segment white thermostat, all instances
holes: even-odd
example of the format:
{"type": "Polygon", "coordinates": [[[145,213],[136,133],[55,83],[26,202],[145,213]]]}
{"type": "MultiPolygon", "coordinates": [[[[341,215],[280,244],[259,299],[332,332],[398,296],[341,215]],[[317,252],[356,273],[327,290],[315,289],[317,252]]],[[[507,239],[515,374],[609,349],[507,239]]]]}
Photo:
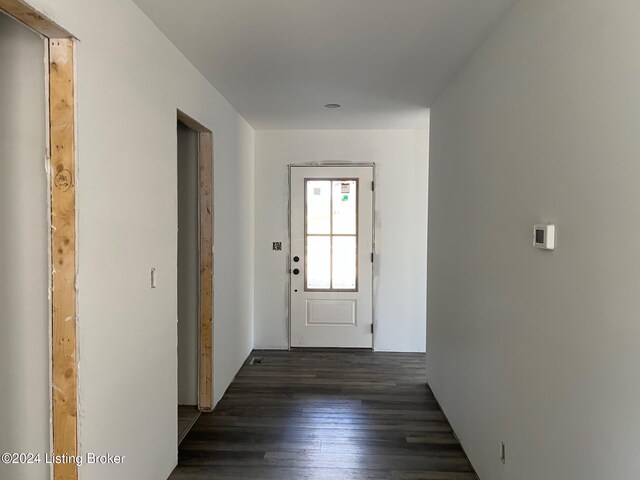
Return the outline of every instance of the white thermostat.
{"type": "Polygon", "coordinates": [[[533,240],[533,245],[537,248],[548,250],[555,250],[555,225],[551,224],[546,224],[544,225],[534,225],[533,240]]]}

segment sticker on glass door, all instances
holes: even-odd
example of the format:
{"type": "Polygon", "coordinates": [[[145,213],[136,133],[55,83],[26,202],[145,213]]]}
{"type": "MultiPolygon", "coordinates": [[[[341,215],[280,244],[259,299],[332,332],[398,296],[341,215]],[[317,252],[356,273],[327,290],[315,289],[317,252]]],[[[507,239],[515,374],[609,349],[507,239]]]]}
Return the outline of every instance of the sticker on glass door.
{"type": "Polygon", "coordinates": [[[357,189],[358,179],[325,180],[313,179],[305,179],[306,202],[305,209],[305,291],[357,291],[357,268],[358,256],[357,233],[358,218],[357,211],[357,189]]]}

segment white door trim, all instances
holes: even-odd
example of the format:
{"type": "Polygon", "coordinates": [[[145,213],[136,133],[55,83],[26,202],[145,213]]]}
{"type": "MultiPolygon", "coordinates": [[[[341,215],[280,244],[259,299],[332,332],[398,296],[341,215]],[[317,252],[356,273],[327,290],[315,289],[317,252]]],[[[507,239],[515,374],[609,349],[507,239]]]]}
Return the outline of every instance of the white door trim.
{"type": "Polygon", "coordinates": [[[291,266],[291,241],[292,237],[291,214],[291,167],[372,167],[373,180],[374,186],[372,194],[372,247],[374,259],[371,278],[372,286],[372,323],[373,327],[372,350],[375,351],[377,331],[377,321],[375,300],[377,292],[375,279],[377,275],[377,259],[376,236],[377,225],[376,222],[376,195],[378,186],[377,181],[377,170],[375,162],[349,162],[326,160],[328,161],[292,163],[287,165],[287,202],[288,208],[287,215],[288,233],[287,242],[288,240],[286,263],[287,278],[285,288],[287,295],[286,307],[288,347],[288,351],[292,349],[291,316],[291,301],[290,288],[291,266]]]}

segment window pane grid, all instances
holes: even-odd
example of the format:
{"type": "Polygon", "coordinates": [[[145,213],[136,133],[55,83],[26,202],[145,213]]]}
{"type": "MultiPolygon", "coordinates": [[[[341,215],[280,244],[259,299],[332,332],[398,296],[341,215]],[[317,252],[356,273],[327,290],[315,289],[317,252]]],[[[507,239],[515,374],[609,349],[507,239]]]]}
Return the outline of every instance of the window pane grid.
{"type": "Polygon", "coordinates": [[[333,234],[326,235],[328,234],[307,234],[307,237],[320,237],[324,236],[339,237],[356,237],[356,235],[350,234],[339,234],[333,233],[333,234]]]}
{"type": "Polygon", "coordinates": [[[357,229],[358,179],[305,179],[305,290],[326,291],[357,291],[357,270],[358,256],[357,243],[358,234],[357,229]]]}

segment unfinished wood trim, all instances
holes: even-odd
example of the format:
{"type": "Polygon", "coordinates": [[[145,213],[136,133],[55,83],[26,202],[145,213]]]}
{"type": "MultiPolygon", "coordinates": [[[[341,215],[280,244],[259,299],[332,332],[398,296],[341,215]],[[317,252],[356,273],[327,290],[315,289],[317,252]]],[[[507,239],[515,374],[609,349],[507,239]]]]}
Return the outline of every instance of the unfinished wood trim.
{"type": "Polygon", "coordinates": [[[199,372],[199,407],[201,411],[207,412],[213,410],[212,387],[213,353],[213,216],[213,190],[212,186],[213,172],[213,151],[212,132],[202,132],[198,133],[199,189],[199,236],[200,291],[199,372]]]}
{"type": "MultiPolygon", "coordinates": [[[[56,455],[76,456],[78,451],[78,402],[76,306],[77,297],[76,282],[77,274],[76,251],[76,203],[75,186],[76,158],[75,139],[76,125],[74,43],[72,35],[22,0],[0,0],[0,12],[5,13],[48,39],[49,68],[46,73],[48,98],[47,107],[49,128],[48,133],[51,173],[50,196],[51,218],[50,246],[51,250],[51,426],[52,451],[56,455]]],[[[74,463],[53,464],[53,480],[78,480],[78,469],[74,463]]]]}
{"type": "Polygon", "coordinates": [[[198,409],[203,412],[209,412],[213,410],[213,307],[214,298],[213,277],[213,136],[211,131],[203,125],[185,113],[177,109],[177,120],[198,133],[199,223],[199,269],[200,273],[199,292],[199,356],[198,373],[199,377],[198,400],[198,409]]]}
{"type": "Polygon", "coordinates": [[[177,119],[182,123],[191,129],[197,132],[209,132],[211,131],[194,119],[185,113],[178,109],[177,112],[177,119]]]}
{"type": "MultiPolygon", "coordinates": [[[[51,171],[51,187],[52,333],[52,428],[53,452],[57,455],[77,456],[77,405],[78,383],[77,377],[76,282],[77,267],[76,260],[76,195],[75,184],[76,162],[75,139],[75,113],[74,40],[62,38],[49,40],[49,108],[51,171]]],[[[53,466],[54,480],[76,480],[78,476],[77,466],[73,463],[60,463],[53,466]]]]}
{"type": "Polygon", "coordinates": [[[37,11],[22,0],[0,0],[0,10],[19,21],[40,34],[49,38],[72,38],[71,34],[37,11]]]}

